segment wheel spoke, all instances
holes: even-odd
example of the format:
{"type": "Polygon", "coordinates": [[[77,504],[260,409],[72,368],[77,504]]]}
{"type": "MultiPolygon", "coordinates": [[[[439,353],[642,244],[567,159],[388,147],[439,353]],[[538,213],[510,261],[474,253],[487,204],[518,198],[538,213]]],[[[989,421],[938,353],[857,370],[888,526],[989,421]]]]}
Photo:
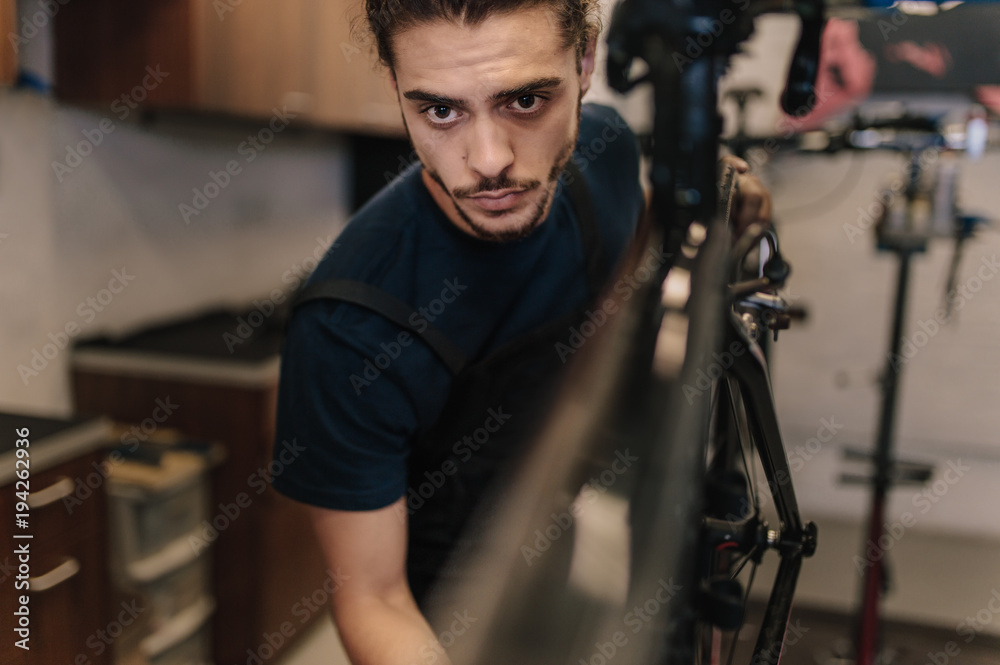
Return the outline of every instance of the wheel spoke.
{"type": "MultiPolygon", "coordinates": [[[[744,596],[743,607],[743,616],[745,617],[750,593],[757,568],[757,562],[755,561],[751,569],[744,596]]],[[[730,647],[729,655],[727,661],[727,665],[732,665],[734,658],[736,646],[739,640],[740,629],[734,631],[734,633],[730,647]]],[[[746,559],[749,560],[749,553],[746,559]]]]}
{"type": "MultiPolygon", "coordinates": [[[[745,566],[748,561],[750,561],[758,549],[759,545],[754,545],[754,547],[749,551],[739,560],[739,564],[734,572],[730,576],[731,580],[736,578],[745,566]]],[[[751,583],[752,581],[752,575],[751,577],[751,583]]],[[[756,562],[754,567],[756,567],[756,562]]]]}

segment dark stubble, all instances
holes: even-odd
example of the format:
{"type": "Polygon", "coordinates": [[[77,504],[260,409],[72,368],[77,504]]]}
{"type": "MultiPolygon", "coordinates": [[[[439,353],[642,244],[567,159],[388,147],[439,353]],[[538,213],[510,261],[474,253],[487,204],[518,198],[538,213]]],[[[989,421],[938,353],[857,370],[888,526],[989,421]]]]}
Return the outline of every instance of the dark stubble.
{"type": "MultiPolygon", "coordinates": [[[[484,178],[474,186],[449,190],[437,172],[425,166],[429,176],[447,193],[457,214],[462,218],[477,237],[484,240],[496,242],[509,242],[519,240],[528,236],[543,222],[546,210],[555,193],[557,180],[563,172],[571,156],[578,137],[582,103],[582,94],[577,103],[577,117],[572,138],[563,145],[554,160],[545,184],[545,195],[535,204],[533,212],[526,222],[514,228],[499,230],[493,229],[474,220],[462,210],[458,204],[459,200],[478,194],[509,189],[532,190],[542,185],[538,180],[517,181],[503,174],[495,178],[484,178]]],[[[488,215],[499,218],[508,211],[484,211],[488,215]]]]}

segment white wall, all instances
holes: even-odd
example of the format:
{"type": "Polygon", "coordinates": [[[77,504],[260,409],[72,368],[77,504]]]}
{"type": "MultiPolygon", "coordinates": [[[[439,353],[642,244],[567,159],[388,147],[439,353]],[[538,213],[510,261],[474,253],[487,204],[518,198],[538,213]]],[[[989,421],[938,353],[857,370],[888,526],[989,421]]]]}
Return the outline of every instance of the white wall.
{"type": "Polygon", "coordinates": [[[281,275],[320,254],[346,221],[349,187],[348,155],[342,144],[320,132],[283,130],[262,150],[238,150],[241,143],[267,123],[190,119],[161,120],[148,127],[132,116],[121,121],[115,113],[61,108],[33,94],[0,89],[0,234],[0,300],[4,314],[0,328],[0,408],[64,414],[70,411],[67,354],[51,338],[75,323],[78,337],[100,334],[120,335],[157,322],[214,307],[247,303],[275,288],[289,289],[281,275]],[[212,172],[224,171],[229,160],[236,160],[240,170],[200,214],[185,222],[178,205],[192,205],[193,188],[204,189],[212,172]],[[100,312],[85,299],[110,296],[109,281],[121,270],[133,278],[106,304],[100,312]],[[74,169],[53,168],[53,161],[74,164],[67,150],[89,151],[80,141],[96,144],[74,169]],[[43,368],[34,351],[53,356],[43,368]]]}

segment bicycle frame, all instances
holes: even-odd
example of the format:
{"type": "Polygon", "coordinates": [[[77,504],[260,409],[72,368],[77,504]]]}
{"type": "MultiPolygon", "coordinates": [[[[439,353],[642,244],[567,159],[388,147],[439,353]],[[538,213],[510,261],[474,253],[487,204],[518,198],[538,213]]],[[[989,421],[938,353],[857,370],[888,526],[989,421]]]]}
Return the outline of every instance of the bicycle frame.
{"type": "Polygon", "coordinates": [[[749,339],[735,321],[730,321],[729,331],[733,344],[744,345],[745,353],[732,352],[735,360],[730,374],[738,384],[746,413],[750,434],[755,444],[781,524],[777,534],[767,534],[767,545],[777,549],[782,559],[773,587],[754,652],[755,662],[768,662],[763,659],[772,652],[774,644],[779,644],[784,635],[802,559],[812,555],[816,547],[817,529],[813,523],[803,523],[800,516],[788,462],[777,419],[767,366],[762,353],[754,341],[749,339]]]}

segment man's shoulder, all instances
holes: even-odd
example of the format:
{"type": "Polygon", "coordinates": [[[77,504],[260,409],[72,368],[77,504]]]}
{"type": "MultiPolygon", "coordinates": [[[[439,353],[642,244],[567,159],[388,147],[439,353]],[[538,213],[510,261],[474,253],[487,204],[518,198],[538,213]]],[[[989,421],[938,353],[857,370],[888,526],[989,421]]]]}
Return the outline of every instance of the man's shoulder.
{"type": "Polygon", "coordinates": [[[398,264],[403,253],[416,242],[417,217],[431,213],[417,189],[420,185],[419,168],[410,168],[394,178],[354,214],[314,272],[309,282],[333,279],[351,279],[378,285],[382,273],[393,264],[398,264]]]}
{"type": "Polygon", "coordinates": [[[579,139],[572,159],[586,181],[613,265],[623,253],[644,205],[640,177],[640,152],[637,138],[619,113],[609,105],[587,104],[582,107],[579,139]]]}
{"type": "Polygon", "coordinates": [[[580,136],[579,142],[581,147],[585,148],[590,147],[592,152],[603,142],[606,147],[619,142],[619,139],[626,139],[621,144],[628,144],[631,148],[636,142],[636,136],[627,123],[617,110],[610,106],[594,103],[587,103],[582,106],[581,111],[580,136]]]}
{"type": "Polygon", "coordinates": [[[614,107],[599,103],[589,102],[582,105],[581,110],[581,133],[585,128],[592,127],[602,128],[606,126],[610,127],[620,133],[625,132],[632,136],[632,131],[626,122],[620,114],[614,107]]]}
{"type": "Polygon", "coordinates": [[[634,133],[619,113],[612,107],[599,104],[589,103],[582,106],[579,136],[574,155],[574,160],[581,171],[586,172],[588,168],[599,170],[604,177],[600,180],[607,180],[618,185],[637,179],[640,154],[638,141],[634,133]]]}

